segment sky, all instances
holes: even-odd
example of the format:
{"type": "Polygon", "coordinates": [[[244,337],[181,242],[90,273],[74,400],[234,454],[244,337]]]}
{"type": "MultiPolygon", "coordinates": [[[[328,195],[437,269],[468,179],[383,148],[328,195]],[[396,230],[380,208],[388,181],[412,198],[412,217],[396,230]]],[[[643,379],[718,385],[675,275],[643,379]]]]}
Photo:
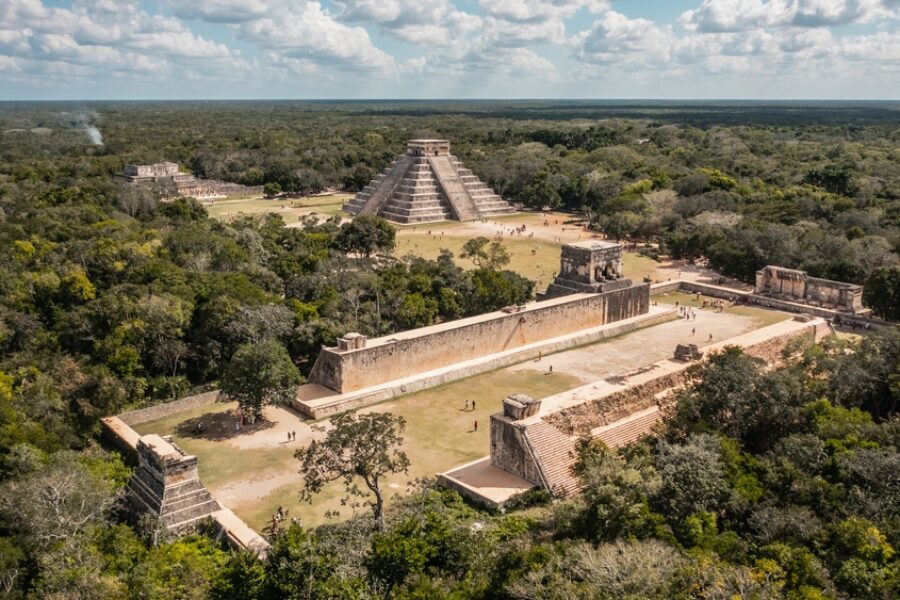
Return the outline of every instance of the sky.
{"type": "Polygon", "coordinates": [[[900,0],[189,0],[0,0],[0,100],[185,99],[400,99],[563,98],[586,99],[900,99],[900,0]]]}

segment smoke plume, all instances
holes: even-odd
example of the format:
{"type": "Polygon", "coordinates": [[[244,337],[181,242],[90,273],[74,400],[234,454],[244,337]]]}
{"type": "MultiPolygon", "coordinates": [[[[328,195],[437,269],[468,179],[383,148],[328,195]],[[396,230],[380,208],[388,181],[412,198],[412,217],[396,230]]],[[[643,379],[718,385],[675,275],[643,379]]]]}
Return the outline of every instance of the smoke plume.
{"type": "Polygon", "coordinates": [[[95,145],[103,145],[103,138],[99,129],[94,123],[98,116],[96,112],[80,112],[78,113],[72,113],[67,115],[69,123],[73,128],[83,130],[86,134],[90,142],[95,145]]]}

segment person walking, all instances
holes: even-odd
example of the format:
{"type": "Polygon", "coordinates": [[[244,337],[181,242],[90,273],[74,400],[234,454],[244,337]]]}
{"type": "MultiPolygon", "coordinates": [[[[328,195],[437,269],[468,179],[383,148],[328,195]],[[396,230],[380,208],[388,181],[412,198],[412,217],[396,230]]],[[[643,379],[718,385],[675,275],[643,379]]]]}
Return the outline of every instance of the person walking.
{"type": "Polygon", "coordinates": [[[474,422],[474,427],[473,431],[476,432],[477,432],[478,428],[478,422],[476,419],[474,422]]]}
{"type": "Polygon", "coordinates": [[[469,399],[466,399],[465,404],[465,410],[468,411],[470,407],[470,403],[469,399]]]}
{"type": "Polygon", "coordinates": [[[476,410],[475,409],[476,404],[474,398],[472,401],[472,411],[476,410]]]}

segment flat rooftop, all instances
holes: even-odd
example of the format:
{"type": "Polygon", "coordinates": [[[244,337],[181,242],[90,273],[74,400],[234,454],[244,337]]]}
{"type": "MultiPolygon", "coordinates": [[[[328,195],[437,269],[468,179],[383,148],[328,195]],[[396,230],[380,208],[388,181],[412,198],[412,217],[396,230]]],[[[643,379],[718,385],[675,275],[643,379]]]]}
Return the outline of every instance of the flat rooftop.
{"type": "Polygon", "coordinates": [[[584,241],[573,242],[564,244],[563,247],[574,247],[588,249],[602,249],[619,247],[623,246],[619,243],[602,240],[586,240],[584,241]]]}

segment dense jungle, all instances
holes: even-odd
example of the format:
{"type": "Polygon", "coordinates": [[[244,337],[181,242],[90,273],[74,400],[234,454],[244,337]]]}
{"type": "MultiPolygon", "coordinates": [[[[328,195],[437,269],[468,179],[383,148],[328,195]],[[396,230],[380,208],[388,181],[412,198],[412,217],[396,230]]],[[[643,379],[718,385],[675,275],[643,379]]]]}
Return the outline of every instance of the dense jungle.
{"type": "Polygon", "coordinates": [[[0,103],[0,596],[11,598],[779,598],[900,598],[900,331],[891,326],[865,336],[797,347],[783,367],[768,371],[735,348],[695,368],[674,417],[658,435],[618,452],[584,441],[577,466],[586,491],[574,500],[554,501],[534,492],[505,514],[489,514],[425,480],[417,492],[390,509],[380,530],[366,516],[309,530],[295,524],[276,536],[265,560],[226,548],[208,535],[160,540],[151,524],[128,522],[120,511],[120,490],[131,468],[99,439],[99,418],[217,387],[242,351],[263,344],[306,375],[319,348],[349,330],[376,336],[486,312],[534,298],[535,283],[508,268],[502,257],[463,269],[447,251],[435,259],[394,255],[395,229],[378,218],[314,220],[288,228],[277,214],[217,221],[193,198],[161,202],[162,189],[129,186],[114,177],[127,163],[177,162],[198,177],[226,180],[299,196],[327,190],[358,191],[416,136],[449,138],[455,154],[496,191],[525,210],[561,209],[610,238],[635,243],[647,256],[703,261],[723,274],[748,282],[766,263],[803,269],[814,276],[864,284],[866,301],[882,318],[900,319],[900,104],[885,102],[752,103],[432,102],[286,102],[0,103]]]}

